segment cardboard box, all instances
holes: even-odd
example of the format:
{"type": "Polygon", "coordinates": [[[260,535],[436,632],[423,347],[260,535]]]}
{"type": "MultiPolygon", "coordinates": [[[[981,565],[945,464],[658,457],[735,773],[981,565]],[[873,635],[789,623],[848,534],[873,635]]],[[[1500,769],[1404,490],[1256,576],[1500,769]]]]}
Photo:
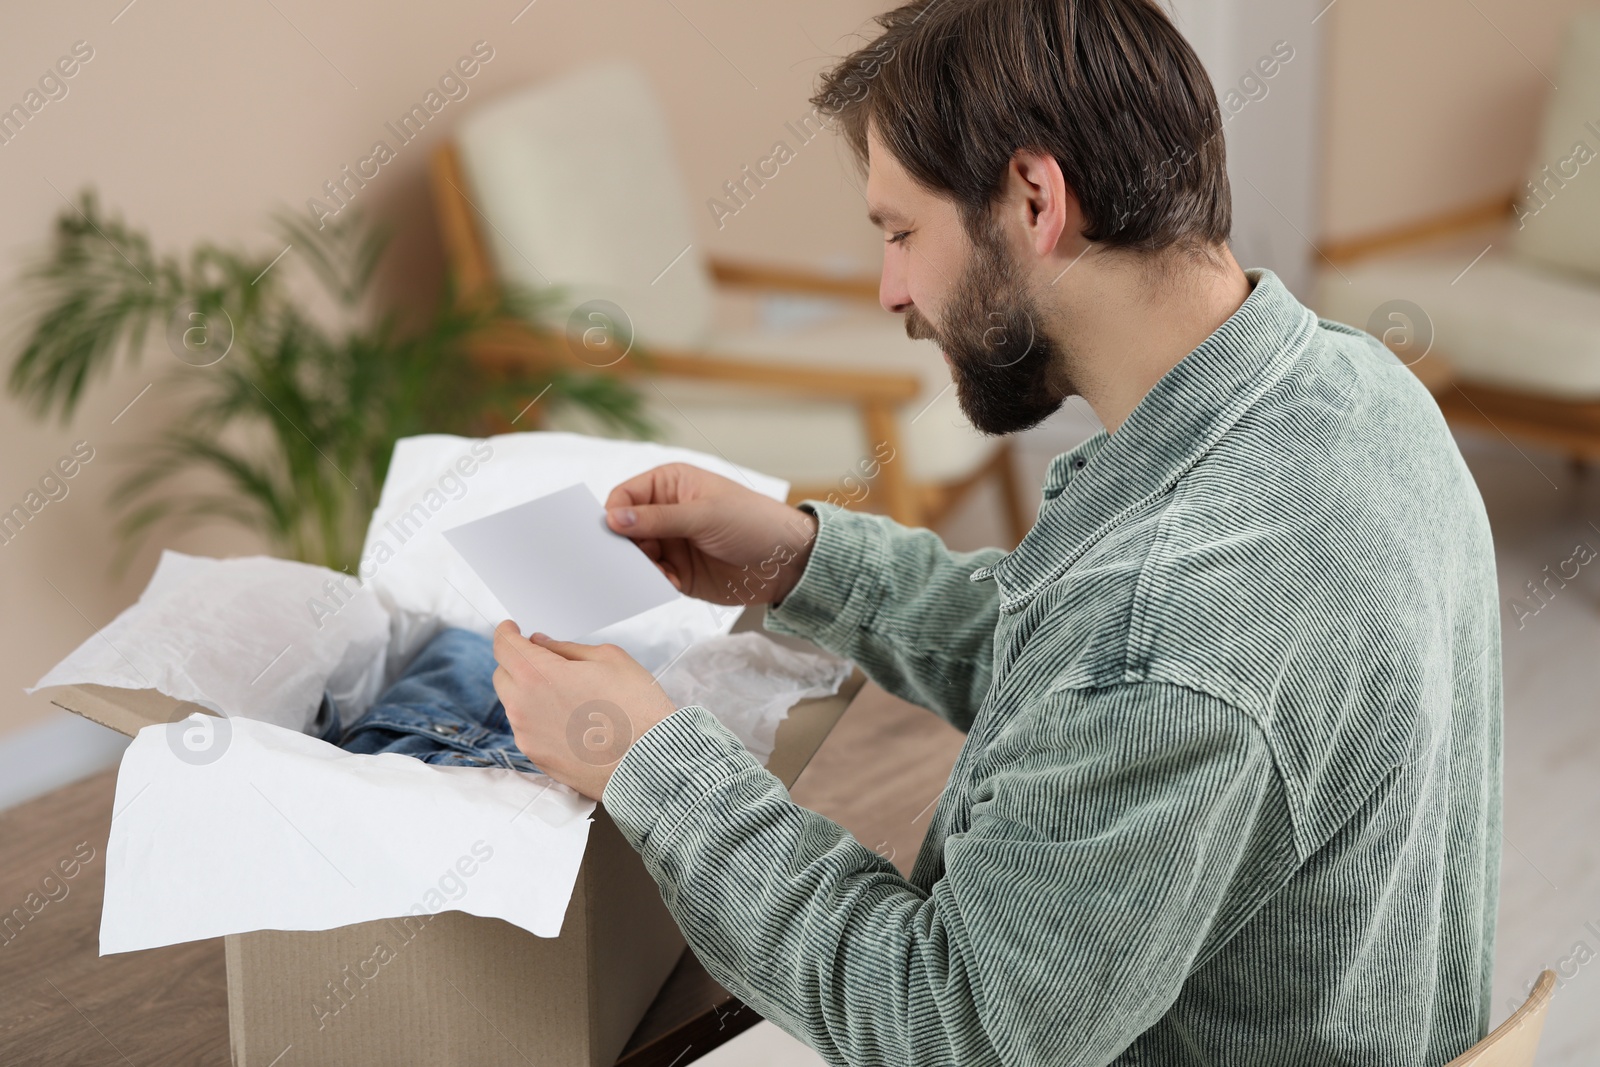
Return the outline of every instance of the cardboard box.
{"type": "MultiPolygon", "coordinates": [[[[233,1062],[240,1067],[295,1067],[306,1064],[337,1064],[343,1067],[398,1067],[409,1064],[526,1067],[611,1067],[686,947],[644,864],[600,806],[595,812],[585,855],[559,938],[543,939],[510,924],[456,912],[382,920],[313,932],[259,931],[225,937],[230,1034],[233,1062]]],[[[130,736],[145,725],[175,721],[203,708],[150,691],[84,685],[54,690],[52,703],[130,736]]],[[[768,768],[791,787],[866,679],[857,669],[834,697],[801,702],[780,726],[768,768]]],[[[758,629],[760,609],[747,610],[735,630],[758,629]]],[[[765,635],[787,645],[790,637],[765,635]]]]}

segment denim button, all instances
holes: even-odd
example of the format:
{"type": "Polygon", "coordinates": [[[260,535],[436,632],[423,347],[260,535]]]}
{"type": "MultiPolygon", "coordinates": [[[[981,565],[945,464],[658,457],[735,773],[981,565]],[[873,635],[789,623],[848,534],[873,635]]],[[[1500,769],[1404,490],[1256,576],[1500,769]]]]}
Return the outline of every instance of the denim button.
{"type": "Polygon", "coordinates": [[[443,735],[452,735],[459,732],[459,727],[454,725],[439,723],[430,724],[430,729],[434,732],[443,735]]]}

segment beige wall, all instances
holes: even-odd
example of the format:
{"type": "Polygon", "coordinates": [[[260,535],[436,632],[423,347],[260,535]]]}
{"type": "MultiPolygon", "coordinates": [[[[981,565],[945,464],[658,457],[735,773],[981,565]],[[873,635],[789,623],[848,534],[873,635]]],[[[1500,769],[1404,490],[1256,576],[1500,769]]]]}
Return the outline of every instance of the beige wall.
{"type": "Polygon", "coordinates": [[[1537,139],[1539,112],[1551,88],[1561,30],[1570,14],[1592,0],[1339,0],[1323,16],[1325,57],[1321,235],[1328,241],[1366,234],[1491,199],[1521,185],[1537,139]]]}
{"type": "MultiPolygon", "coordinates": [[[[8,106],[77,41],[88,41],[95,55],[12,142],[0,146],[0,300],[4,301],[7,366],[19,314],[13,283],[19,262],[44,242],[64,195],[93,183],[106,203],[152,233],[159,248],[180,249],[201,238],[268,246],[262,220],[280,204],[301,208],[340,167],[364,156],[387,122],[422,97],[446,68],[481,39],[495,50],[463,101],[447,104],[421,141],[405,146],[356,200],[400,226],[398,288],[426,293],[438,277],[439,255],[425,182],[426,152],[457,118],[480,100],[600,56],[623,54],[640,60],[663,93],[703,246],[726,253],[876,269],[877,239],[832,138],[813,140],[719,233],[704,202],[743,167],[768,155],[787,121],[806,115],[813,78],[832,55],[853,48],[875,8],[864,0],[640,2],[539,0],[517,16],[523,0],[385,4],[375,2],[218,5],[189,0],[144,0],[118,14],[126,0],[105,0],[88,5],[25,5],[8,14],[0,43],[0,102],[8,106]]],[[[8,398],[0,399],[0,503],[9,508],[76,440],[90,441],[96,456],[71,482],[67,498],[47,505],[15,541],[0,547],[0,733],[50,713],[44,697],[19,692],[135,598],[155,564],[153,545],[117,581],[107,571],[115,545],[107,530],[106,496],[132,443],[159,427],[175,408],[163,376],[178,363],[157,344],[138,367],[96,383],[88,402],[70,425],[37,422],[8,398]],[[114,424],[111,420],[151,381],[156,386],[114,424]]],[[[251,538],[221,527],[166,539],[172,547],[214,555],[252,551],[251,538]]]]}
{"type": "MultiPolygon", "coordinates": [[[[426,152],[454,120],[478,101],[601,55],[623,53],[642,61],[662,91],[704,246],[726,254],[876,268],[878,245],[841,149],[833,138],[814,141],[719,232],[704,205],[722,183],[769,153],[785,122],[803,116],[815,73],[862,34],[872,35],[873,0],[619,2],[538,0],[519,15],[520,0],[397,5],[276,0],[276,4],[210,6],[193,0],[99,0],[93,5],[27,5],[10,14],[0,44],[0,102],[8,105],[76,41],[88,41],[96,55],[0,154],[0,291],[8,340],[21,313],[11,286],[18,262],[44,242],[61,200],[87,183],[165,248],[182,248],[199,238],[267,245],[261,221],[276,205],[302,207],[338,169],[365,154],[385,123],[422,96],[446,67],[481,39],[496,50],[465,101],[453,104],[360,194],[359,203],[398,223],[396,289],[427,293],[440,267],[424,173],[426,152]]],[[[1330,238],[1365,232],[1496,194],[1516,183],[1534,140],[1534,118],[1548,86],[1528,61],[1550,72],[1560,23],[1580,0],[1338,0],[1317,25],[1327,35],[1321,233],[1330,238]]],[[[138,369],[122,369],[97,385],[73,424],[39,423],[0,397],[0,506],[9,507],[78,439],[92,443],[96,457],[14,542],[0,547],[0,733],[47,714],[47,702],[19,690],[135,598],[154,565],[156,548],[146,549],[121,580],[111,577],[105,499],[130,445],[170,418],[174,399],[161,382],[174,360],[157,346],[138,369]],[[112,420],[151,381],[156,385],[113,425],[112,420]]],[[[257,548],[236,531],[213,527],[167,538],[172,547],[217,555],[257,548]]]]}

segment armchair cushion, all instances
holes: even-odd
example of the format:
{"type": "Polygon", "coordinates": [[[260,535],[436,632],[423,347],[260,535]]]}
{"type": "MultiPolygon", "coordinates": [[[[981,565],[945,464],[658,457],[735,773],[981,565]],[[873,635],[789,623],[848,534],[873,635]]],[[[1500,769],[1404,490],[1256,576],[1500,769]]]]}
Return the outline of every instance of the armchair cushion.
{"type": "Polygon", "coordinates": [[[688,201],[672,150],[668,122],[644,73],[631,62],[615,60],[581,68],[548,82],[506,96],[472,112],[460,127],[459,154],[471,188],[463,191],[474,203],[499,279],[533,288],[555,285],[567,288],[567,297],[550,316],[551,324],[564,329],[571,310],[588,299],[607,299],[626,311],[639,341],[684,347],[701,342],[712,317],[712,286],[702,250],[694,243],[688,201]]]}
{"type": "Polygon", "coordinates": [[[1532,189],[1525,188],[1516,207],[1520,225],[1513,238],[1513,251],[1526,261],[1589,274],[1600,280],[1600,7],[1578,13],[1569,24],[1555,78],[1561,90],[1549,92],[1539,143],[1529,174],[1532,189]]]}
{"type": "Polygon", "coordinates": [[[1564,272],[1490,252],[1462,276],[1465,255],[1420,254],[1368,260],[1343,268],[1343,275],[1329,270],[1320,277],[1316,305],[1319,315],[1365,329],[1376,310],[1395,298],[1410,301],[1425,311],[1433,330],[1432,354],[1442,355],[1464,381],[1581,401],[1600,399],[1600,286],[1564,272]]]}

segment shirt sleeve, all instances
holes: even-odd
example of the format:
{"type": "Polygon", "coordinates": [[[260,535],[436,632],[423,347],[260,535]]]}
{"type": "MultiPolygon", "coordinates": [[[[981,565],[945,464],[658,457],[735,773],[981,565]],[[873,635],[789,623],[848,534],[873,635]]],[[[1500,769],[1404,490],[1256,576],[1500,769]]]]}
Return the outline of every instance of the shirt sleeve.
{"type": "Polygon", "coordinates": [[[691,947],[717,981],[835,1065],[1105,1065],[1166,1012],[1191,971],[1287,877],[1293,865],[1286,800],[1266,743],[1253,721],[1228,704],[1179,686],[1137,683],[1055,694],[1009,719],[974,765],[970,828],[946,839],[943,876],[924,892],[835,823],[792,802],[784,789],[705,708],[688,705],[650,729],[624,755],[602,797],[607,810],[643,858],[691,947]]]}
{"type": "Polygon", "coordinates": [[[818,517],[818,530],[807,565],[794,589],[767,612],[765,628],[771,632],[799,636],[858,664],[867,676],[897,697],[932,710],[964,732],[969,729],[990,683],[999,599],[995,581],[972,581],[971,573],[998,560],[1004,553],[998,547],[963,553],[950,551],[933,531],[902,526],[885,516],[850,511],[824,501],[807,501],[802,505],[818,517]]]}

